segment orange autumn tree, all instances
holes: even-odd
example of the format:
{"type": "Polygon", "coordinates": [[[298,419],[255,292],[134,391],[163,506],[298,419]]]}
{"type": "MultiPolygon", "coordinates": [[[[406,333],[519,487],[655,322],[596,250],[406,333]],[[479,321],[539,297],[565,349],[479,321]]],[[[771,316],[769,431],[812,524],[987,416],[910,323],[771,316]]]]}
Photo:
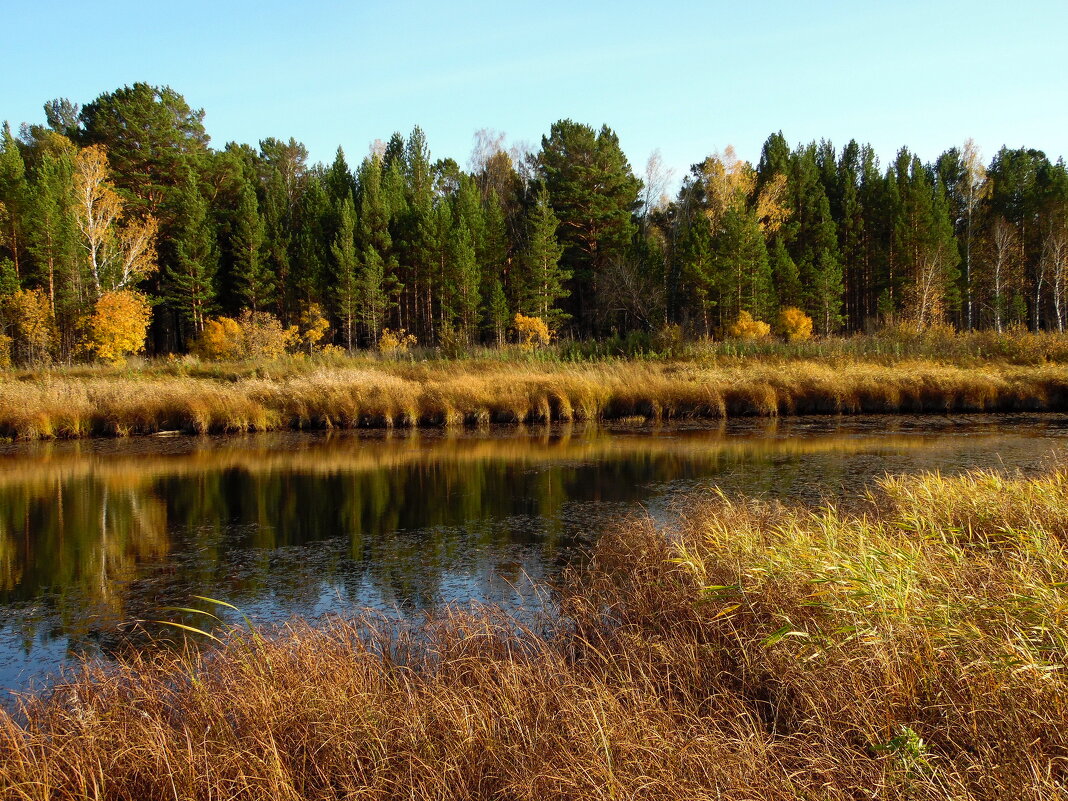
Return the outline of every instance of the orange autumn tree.
{"type": "Polygon", "coordinates": [[[98,358],[114,363],[122,363],[128,355],[139,352],[143,349],[151,313],[151,308],[147,298],[141,293],[132,290],[124,289],[102,293],[89,320],[89,347],[98,358]]]}

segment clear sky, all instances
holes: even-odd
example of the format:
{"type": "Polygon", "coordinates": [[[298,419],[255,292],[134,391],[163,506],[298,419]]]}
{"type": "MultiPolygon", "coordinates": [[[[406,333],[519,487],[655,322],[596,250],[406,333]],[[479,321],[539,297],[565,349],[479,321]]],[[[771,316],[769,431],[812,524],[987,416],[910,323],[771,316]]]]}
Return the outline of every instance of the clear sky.
{"type": "Polygon", "coordinates": [[[355,164],[375,139],[422,125],[435,158],[450,156],[466,166],[475,130],[490,127],[535,147],[552,122],[560,118],[613,127],[638,174],[654,147],[680,178],[692,163],[729,144],[754,162],[768,133],[781,129],[790,143],[827,137],[839,147],[851,138],[872,143],[884,161],[905,143],[927,161],[971,135],[988,158],[1003,144],[1040,148],[1053,158],[1068,154],[1068,0],[1019,0],[1012,2],[768,0],[761,2],[506,2],[294,2],[231,0],[181,2],[4,2],[0,120],[43,122],[42,103],[57,96],[84,103],[104,92],[137,81],[169,85],[206,113],[205,123],[214,145],[293,136],[307,145],[313,161],[330,161],[339,143],[355,164]]]}

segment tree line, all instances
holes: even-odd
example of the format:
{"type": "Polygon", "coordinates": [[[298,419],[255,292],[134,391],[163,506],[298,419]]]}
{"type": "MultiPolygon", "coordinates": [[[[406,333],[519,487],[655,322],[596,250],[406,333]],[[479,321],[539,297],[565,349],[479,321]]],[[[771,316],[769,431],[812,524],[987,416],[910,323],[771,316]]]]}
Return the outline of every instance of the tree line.
{"type": "Polygon", "coordinates": [[[185,352],[217,316],[269,315],[283,326],[328,326],[326,339],[348,350],[376,345],[384,329],[403,330],[423,344],[503,344],[517,314],[541,319],[561,336],[598,337],[676,325],[691,336],[723,336],[742,313],[767,321],[784,308],[802,309],[821,335],[861,331],[890,323],[1004,329],[1010,326],[1063,331],[1068,315],[1068,170],[1039,150],[1001,148],[986,165],[970,140],[926,164],[904,147],[884,169],[870,146],[851,141],[839,150],[827,140],[791,146],[780,131],[767,138],[756,166],[738,158],[730,147],[692,166],[673,199],[663,193],[670,180],[655,155],[638,178],[611,129],[562,120],[553,124],[535,153],[506,148],[503,136],[480,132],[467,170],[450,158],[434,160],[420,128],[379,143],[353,168],[340,147],[331,165],[309,164],[306,147],[291,138],[212,148],[199,111],[171,88],[138,83],[101,95],[83,107],[62,98],[45,103],[45,124],[22,124],[17,136],[5,124],[0,145],[0,320],[16,361],[68,360],[132,351],[146,330],[150,353],[185,352]]]}

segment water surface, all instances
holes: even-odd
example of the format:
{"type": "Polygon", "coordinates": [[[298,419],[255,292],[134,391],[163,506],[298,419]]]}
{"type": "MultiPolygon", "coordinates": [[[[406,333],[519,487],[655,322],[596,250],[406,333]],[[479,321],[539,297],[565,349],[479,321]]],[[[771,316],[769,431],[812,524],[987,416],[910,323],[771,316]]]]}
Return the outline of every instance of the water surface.
{"type": "Polygon", "coordinates": [[[77,655],[108,653],[158,624],[138,621],[191,620],[165,607],[199,605],[192,595],[207,595],[234,603],[258,623],[370,608],[406,617],[443,603],[480,601],[518,608],[533,601],[534,584],[553,575],[601,532],[630,516],[648,513],[663,519],[711,489],[810,504],[824,496],[850,504],[884,474],[936,469],[951,473],[978,467],[1031,473],[1046,469],[1068,455],[1068,416],[1052,416],[872,417],[739,421],[719,425],[504,428],[461,433],[421,432],[321,434],[277,433],[233,437],[149,438],[0,446],[0,689],[23,689],[39,683],[77,655]]]}

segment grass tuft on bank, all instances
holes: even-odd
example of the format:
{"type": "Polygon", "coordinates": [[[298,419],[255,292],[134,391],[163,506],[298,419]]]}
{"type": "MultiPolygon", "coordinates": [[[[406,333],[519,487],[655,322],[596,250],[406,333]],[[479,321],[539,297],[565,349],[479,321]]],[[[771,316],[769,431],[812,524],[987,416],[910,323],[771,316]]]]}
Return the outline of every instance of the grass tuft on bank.
{"type": "Polygon", "coordinates": [[[887,478],[855,512],[712,498],[667,533],[642,521],[603,536],[588,567],[572,575],[560,593],[561,617],[535,630],[492,610],[452,611],[400,633],[367,621],[335,622],[319,630],[297,623],[273,634],[234,630],[216,650],[131,656],[112,667],[87,667],[50,694],[32,697],[0,721],[0,786],[5,797],[25,799],[121,798],[756,799],[1047,799],[1065,796],[1068,779],[1068,470],[1028,480],[981,472],[953,478],[936,475],[887,478]]]}

